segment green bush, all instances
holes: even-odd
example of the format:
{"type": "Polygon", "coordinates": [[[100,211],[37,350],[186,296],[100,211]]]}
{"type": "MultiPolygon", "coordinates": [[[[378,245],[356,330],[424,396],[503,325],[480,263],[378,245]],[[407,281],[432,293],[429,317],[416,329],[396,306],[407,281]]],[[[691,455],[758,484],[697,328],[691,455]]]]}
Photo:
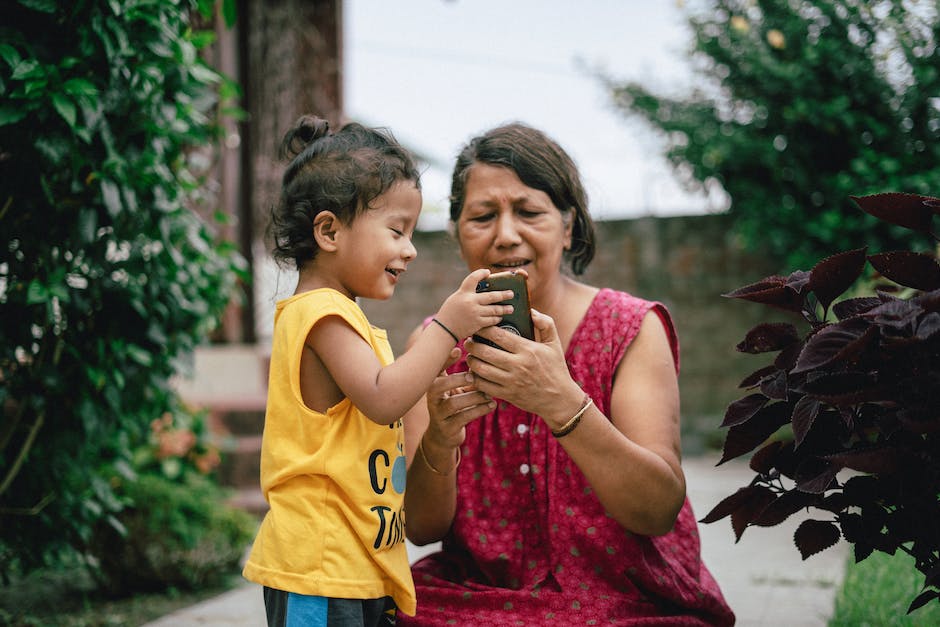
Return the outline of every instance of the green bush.
{"type": "Polygon", "coordinates": [[[213,437],[207,430],[206,411],[195,411],[179,406],[150,423],[149,436],[133,451],[131,468],[118,464],[103,468],[100,474],[106,478],[125,507],[115,516],[117,524],[102,522],[95,526],[87,556],[102,589],[116,596],[167,589],[190,590],[219,586],[239,571],[240,561],[257,527],[257,520],[248,513],[226,505],[229,490],[221,489],[213,479],[213,473],[221,460],[213,437]]]}
{"type": "MultiPolygon", "coordinates": [[[[198,51],[212,41],[212,34],[194,29],[196,2],[131,0],[25,1],[5,3],[0,39],[0,226],[5,239],[0,254],[0,509],[0,575],[46,563],[62,554],[89,549],[104,524],[120,530],[126,492],[117,492],[107,467],[131,476],[133,451],[146,437],[150,421],[174,410],[177,398],[169,382],[178,369],[177,359],[205,340],[232,296],[244,263],[231,243],[218,240],[212,221],[192,209],[213,206],[201,185],[225,100],[233,91],[233,86],[203,62],[198,51]]],[[[178,503],[184,498],[174,491],[162,495],[178,503]]],[[[212,2],[199,2],[201,11],[211,15],[212,2]]],[[[158,490],[152,481],[139,489],[158,490]]]]}
{"type": "Polygon", "coordinates": [[[907,232],[857,212],[848,196],[897,189],[928,195],[940,188],[940,109],[936,99],[940,86],[940,12],[934,0],[709,0],[685,3],[691,36],[690,55],[696,77],[684,94],[671,94],[636,83],[603,77],[616,106],[629,115],[640,117],[666,139],[665,155],[689,189],[720,187],[730,196],[734,227],[751,249],[784,262],[782,268],[808,267],[834,250],[844,250],[863,241],[876,251],[923,246],[907,232]]]}
{"type": "Polygon", "coordinates": [[[130,504],[117,516],[124,528],[124,534],[107,524],[98,524],[89,549],[95,560],[102,587],[113,594],[121,596],[134,592],[162,590],[171,587],[188,590],[220,585],[238,569],[242,557],[257,527],[257,521],[246,512],[225,506],[221,489],[206,477],[191,474],[181,483],[159,474],[141,475],[136,481],[120,481],[117,492],[128,498],[130,504]]]}

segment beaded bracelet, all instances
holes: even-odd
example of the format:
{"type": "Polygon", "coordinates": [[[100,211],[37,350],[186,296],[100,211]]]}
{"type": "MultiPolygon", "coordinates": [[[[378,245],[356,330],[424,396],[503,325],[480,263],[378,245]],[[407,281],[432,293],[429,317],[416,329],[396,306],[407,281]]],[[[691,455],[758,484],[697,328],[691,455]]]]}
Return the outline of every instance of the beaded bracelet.
{"type": "Polygon", "coordinates": [[[461,460],[461,454],[460,447],[456,447],[457,455],[456,463],[453,468],[446,473],[439,470],[431,464],[425,452],[423,445],[423,436],[419,442],[419,451],[426,466],[434,473],[441,476],[448,476],[454,472],[460,464],[461,460]]]}
{"type": "Polygon", "coordinates": [[[555,438],[560,438],[567,435],[575,429],[580,422],[582,417],[594,402],[592,398],[587,394],[585,394],[585,399],[582,406],[572,418],[567,421],[564,425],[557,429],[552,429],[551,432],[555,438]]]}

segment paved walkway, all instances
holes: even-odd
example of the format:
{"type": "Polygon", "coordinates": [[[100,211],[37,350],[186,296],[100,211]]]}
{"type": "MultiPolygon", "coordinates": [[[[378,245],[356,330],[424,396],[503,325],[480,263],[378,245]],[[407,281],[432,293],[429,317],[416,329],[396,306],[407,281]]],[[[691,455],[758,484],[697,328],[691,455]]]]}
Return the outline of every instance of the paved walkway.
{"type": "MultiPolygon", "coordinates": [[[[791,540],[800,517],[794,516],[785,523],[771,528],[749,528],[737,544],[728,518],[712,524],[700,524],[703,559],[717,580],[742,627],[824,627],[832,613],[835,594],[841,584],[845,561],[849,553],[849,545],[843,542],[804,561],[791,540]]],[[[143,627],[265,627],[265,618],[260,586],[247,584],[199,604],[173,613],[143,627]]],[[[715,468],[715,458],[691,458],[684,461],[689,496],[697,518],[701,518],[723,498],[749,482],[753,474],[744,463],[734,461],[715,468]]],[[[415,559],[437,548],[409,546],[409,554],[415,559]]]]}

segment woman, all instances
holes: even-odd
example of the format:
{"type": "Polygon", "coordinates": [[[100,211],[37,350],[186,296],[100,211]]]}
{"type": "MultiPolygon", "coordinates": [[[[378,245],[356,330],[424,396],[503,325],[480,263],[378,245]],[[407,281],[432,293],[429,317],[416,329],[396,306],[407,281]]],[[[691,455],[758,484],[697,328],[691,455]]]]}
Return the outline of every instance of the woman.
{"type": "Polygon", "coordinates": [[[662,305],[582,283],[561,271],[564,260],[580,276],[594,255],[593,227],[577,168],[562,148],[538,130],[518,123],[498,127],[470,141],[458,157],[453,174],[450,215],[461,254],[470,269],[525,271],[538,341],[530,341],[493,326],[479,333],[504,350],[467,339],[459,362],[430,386],[426,405],[414,409],[404,420],[410,461],[406,490],[407,536],[418,546],[443,539],[443,550],[413,565],[419,606],[416,618],[399,617],[401,625],[621,624],[730,625],[735,620],[713,578],[701,562],[696,522],[686,497],[680,458],[678,343],[669,314],[662,305]]]}

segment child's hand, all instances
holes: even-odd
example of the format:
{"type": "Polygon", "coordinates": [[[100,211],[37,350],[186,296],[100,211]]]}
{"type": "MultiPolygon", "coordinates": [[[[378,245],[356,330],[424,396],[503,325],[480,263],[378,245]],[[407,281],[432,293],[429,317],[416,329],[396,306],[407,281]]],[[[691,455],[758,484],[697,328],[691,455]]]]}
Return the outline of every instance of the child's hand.
{"type": "Polygon", "coordinates": [[[476,292],[478,282],[488,277],[491,272],[487,269],[479,269],[469,274],[462,282],[460,288],[447,298],[435,317],[442,324],[460,339],[464,339],[482,328],[498,324],[502,316],[513,312],[513,306],[496,304],[510,299],[514,296],[511,290],[476,292]]]}

